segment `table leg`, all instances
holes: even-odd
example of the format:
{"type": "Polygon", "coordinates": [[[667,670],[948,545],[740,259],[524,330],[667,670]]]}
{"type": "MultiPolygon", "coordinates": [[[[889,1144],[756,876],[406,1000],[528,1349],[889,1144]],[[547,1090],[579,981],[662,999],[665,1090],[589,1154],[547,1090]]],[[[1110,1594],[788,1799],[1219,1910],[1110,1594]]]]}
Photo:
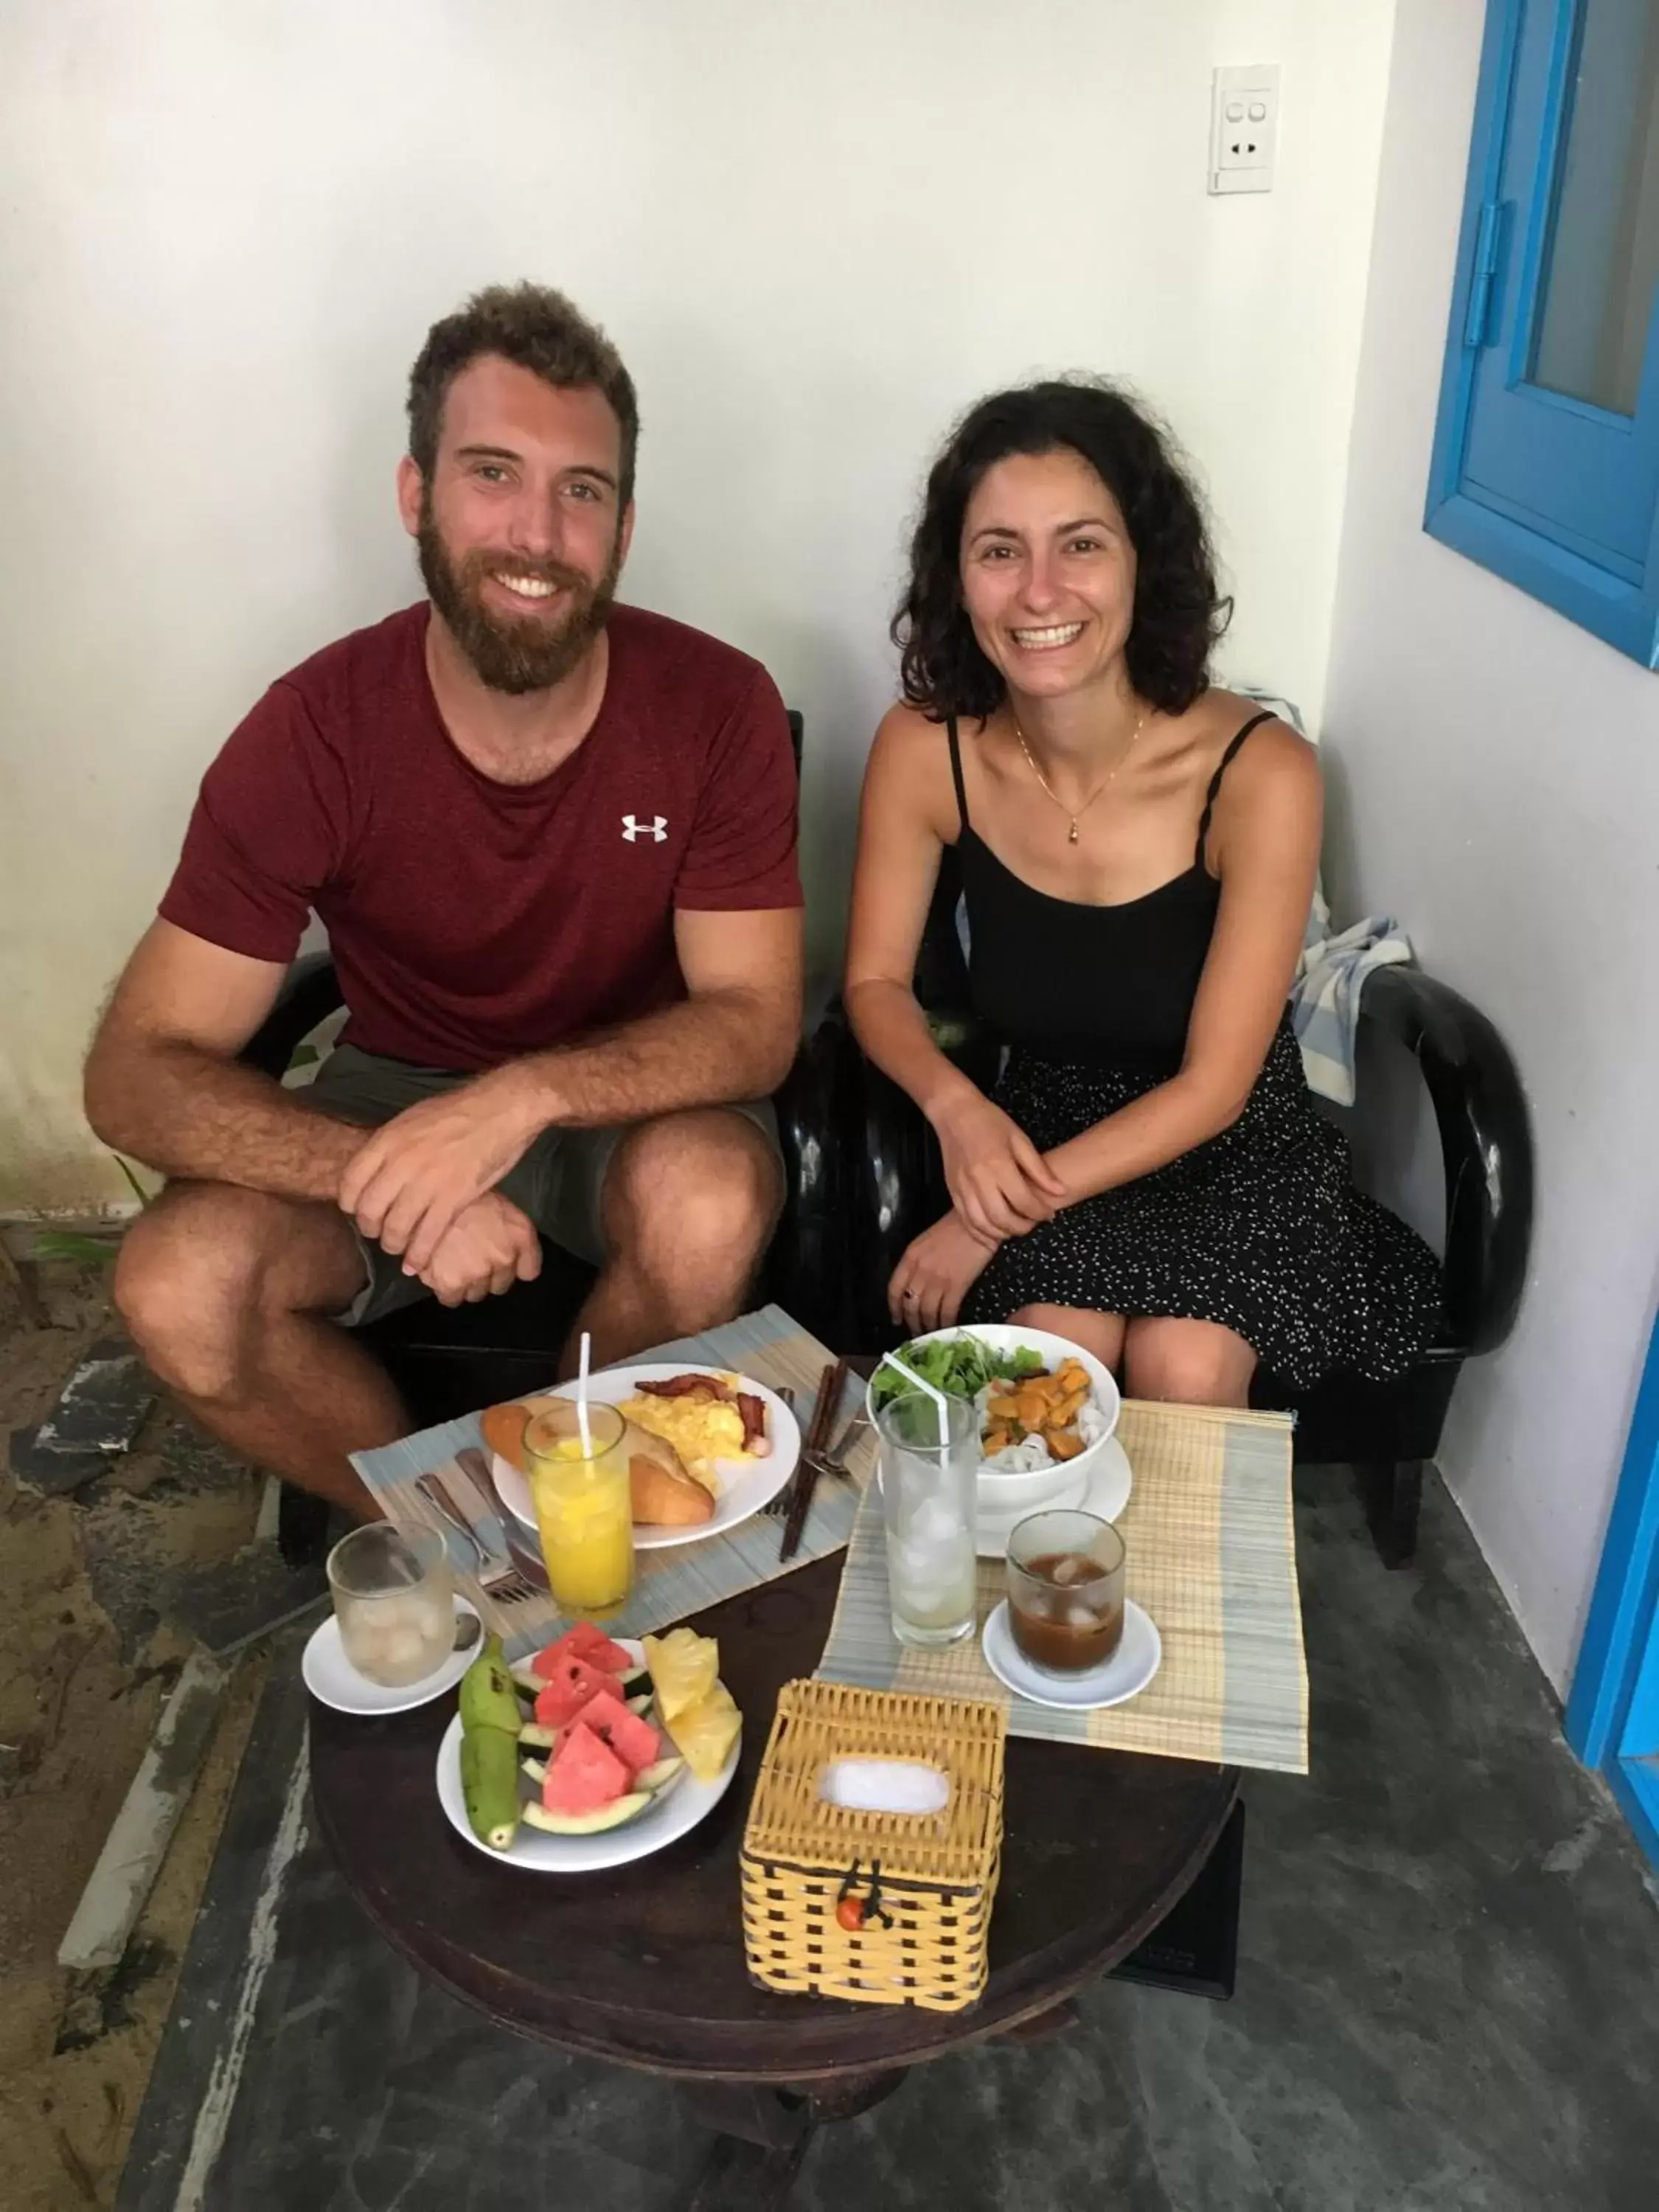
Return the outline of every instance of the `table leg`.
{"type": "Polygon", "coordinates": [[[855,2117],[893,2094],[908,2069],[900,2068],[841,2078],[832,2082],[794,2086],[717,2081],[679,2083],[679,2095],[689,2117],[714,2132],[714,2140],[680,2207],[682,2212],[782,2212],[817,2127],[855,2117]]]}
{"type": "Polygon", "coordinates": [[[716,2135],[693,2181],[690,2194],[678,2200],[679,2212],[783,2212],[811,2142],[812,2130],[807,2126],[787,2145],[764,2148],[728,2135],[716,2135]]]}
{"type": "Polygon", "coordinates": [[[720,2136],[768,2148],[787,2147],[810,2130],[813,2119],[808,2096],[793,2090],[763,2083],[718,2081],[682,2082],[677,2085],[682,2105],[696,2124],[720,2136]]]}

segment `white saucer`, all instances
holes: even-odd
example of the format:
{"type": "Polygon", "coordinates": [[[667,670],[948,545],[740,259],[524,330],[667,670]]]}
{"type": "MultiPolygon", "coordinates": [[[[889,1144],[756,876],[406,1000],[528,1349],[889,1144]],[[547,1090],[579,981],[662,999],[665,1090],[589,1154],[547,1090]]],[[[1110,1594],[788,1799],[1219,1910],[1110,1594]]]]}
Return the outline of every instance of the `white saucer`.
{"type": "Polygon", "coordinates": [[[1034,1668],[1015,1645],[1009,1622],[1007,1601],[1004,1599],[988,1619],[981,1638],[985,1661],[1001,1681],[1029,1702],[1059,1710],[1094,1710],[1121,1704],[1146,1688],[1161,1665],[1161,1638],[1154,1622],[1133,1601],[1126,1600],[1124,1629],[1118,1650],[1106,1664],[1071,1677],[1034,1668]]]}
{"type": "Polygon", "coordinates": [[[1056,1510],[1081,1510],[1114,1523],[1127,1504],[1133,1487],[1130,1462],[1115,1436],[1104,1441],[1091,1467],[1080,1482],[1036,1504],[1026,1504],[997,1514],[987,1510],[982,1486],[979,1493],[976,1514],[976,1553],[982,1558],[1004,1558],[1009,1535],[1018,1522],[1035,1513],[1056,1510]]]}
{"type": "MultiPolygon", "coordinates": [[[[459,1680],[482,1646],[482,1638],[463,1650],[453,1650],[437,1669],[410,1685],[388,1688],[372,1683],[348,1662],[342,1645],[337,1619],[331,1612],[307,1640],[302,1657],[302,1677],[308,1690],[322,1702],[340,1711],[360,1716],[388,1715],[417,1707],[437,1697],[459,1680]]],[[[475,1607],[459,1595],[453,1601],[458,1616],[477,1617],[475,1607]]]]}

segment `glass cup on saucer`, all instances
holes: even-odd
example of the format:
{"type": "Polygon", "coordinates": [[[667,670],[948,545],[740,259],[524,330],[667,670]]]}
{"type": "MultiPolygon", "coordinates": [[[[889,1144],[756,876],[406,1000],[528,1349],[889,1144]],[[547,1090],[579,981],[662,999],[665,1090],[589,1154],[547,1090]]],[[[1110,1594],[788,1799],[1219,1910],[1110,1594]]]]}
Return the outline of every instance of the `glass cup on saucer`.
{"type": "Polygon", "coordinates": [[[455,1620],[452,1573],[443,1539],[433,1533],[404,1534],[383,1520],[356,1528],[333,1547],[325,1568],[344,1655],[350,1666],[368,1680],[388,1689],[409,1686],[434,1672],[454,1649],[455,1620]]]}
{"type": "Polygon", "coordinates": [[[1082,1510],[1064,1509],[1040,1511],[1018,1522],[1009,1535],[1006,1560],[1009,1625],[1014,1644],[1032,1667],[1056,1674],[1075,1675],[1103,1665],[1116,1653],[1123,1635],[1127,1552],[1123,1539],[1113,1523],[1082,1510]]]}

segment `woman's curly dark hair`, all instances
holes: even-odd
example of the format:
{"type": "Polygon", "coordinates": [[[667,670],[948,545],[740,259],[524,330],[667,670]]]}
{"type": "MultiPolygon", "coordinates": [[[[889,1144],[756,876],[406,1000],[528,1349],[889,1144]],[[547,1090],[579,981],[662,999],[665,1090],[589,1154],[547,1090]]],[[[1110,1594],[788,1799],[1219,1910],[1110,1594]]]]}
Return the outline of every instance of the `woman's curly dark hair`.
{"type": "Polygon", "coordinates": [[[910,581],[893,619],[891,635],[901,649],[902,697],[938,721],[952,716],[985,720],[1001,704],[1006,687],[975,638],[960,587],[961,539],[968,501],[988,469],[1006,457],[1073,450],[1093,469],[1117,501],[1136,552],[1139,568],[1126,664],[1135,691],[1152,706],[1170,714],[1184,711],[1205,688],[1211,651],[1226,627],[1232,605],[1218,589],[1213,554],[1200,502],[1168,434],[1122,392],[1105,379],[1076,375],[999,392],[979,401],[959,422],[931,470],[912,542],[910,581]]]}

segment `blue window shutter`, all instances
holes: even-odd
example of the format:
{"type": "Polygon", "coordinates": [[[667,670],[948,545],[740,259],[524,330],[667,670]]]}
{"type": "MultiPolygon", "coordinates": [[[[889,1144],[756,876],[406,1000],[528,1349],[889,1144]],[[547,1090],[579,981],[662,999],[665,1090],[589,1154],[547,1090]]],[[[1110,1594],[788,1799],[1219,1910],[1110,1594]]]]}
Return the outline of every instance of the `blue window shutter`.
{"type": "Polygon", "coordinates": [[[1625,415],[1533,380],[1532,367],[1550,276],[1562,150],[1571,127],[1586,0],[1490,0],[1425,525],[1432,533],[1650,665],[1659,660],[1659,311],[1655,313],[1633,413],[1625,415]]]}

